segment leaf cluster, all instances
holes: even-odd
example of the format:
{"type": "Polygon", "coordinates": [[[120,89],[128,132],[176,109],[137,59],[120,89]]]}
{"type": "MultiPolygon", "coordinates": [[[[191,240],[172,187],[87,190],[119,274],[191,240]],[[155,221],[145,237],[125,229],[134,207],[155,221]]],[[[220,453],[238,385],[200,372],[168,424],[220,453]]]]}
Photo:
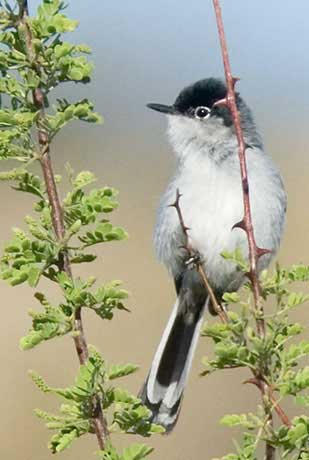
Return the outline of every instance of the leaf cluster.
{"type": "MultiPolygon", "coordinates": [[[[117,191],[110,187],[89,188],[97,180],[91,172],[83,171],[75,175],[71,168],[67,168],[70,189],[63,198],[59,197],[64,223],[64,230],[55,232],[55,197],[51,197],[46,188],[47,181],[32,172],[31,167],[36,163],[43,164],[43,160],[49,155],[54,138],[64,127],[75,120],[91,123],[102,123],[102,117],[94,111],[94,105],[86,98],[72,102],[65,98],[59,99],[54,91],[61,85],[73,83],[89,83],[94,65],[87,59],[91,50],[87,45],[71,43],[64,38],[64,34],[73,32],[79,23],[65,15],[65,3],[61,0],[42,0],[34,17],[26,14],[27,2],[5,0],[0,2],[0,160],[8,161],[10,170],[0,172],[0,180],[9,181],[14,189],[20,192],[30,194],[35,200],[33,211],[25,218],[22,228],[15,228],[11,239],[5,246],[0,261],[0,277],[13,286],[26,283],[35,289],[43,277],[59,289],[61,300],[57,302],[50,301],[41,291],[34,294],[41,307],[40,311],[29,310],[32,325],[27,335],[20,340],[21,349],[28,350],[46,341],[69,334],[76,338],[80,331],[76,329],[76,317],[85,309],[92,310],[99,318],[111,320],[116,311],[127,310],[125,304],[128,294],[119,281],[114,280],[94,286],[95,280],[92,276],[85,280],[70,275],[70,270],[64,270],[66,260],[70,265],[95,261],[96,254],[88,253],[88,248],[100,244],[124,240],[128,236],[124,228],[113,225],[109,216],[118,206],[117,191]]],[[[31,373],[32,379],[42,391],[56,395],[63,400],[57,416],[38,410],[37,415],[46,421],[48,428],[55,431],[49,446],[53,453],[62,451],[70,446],[74,440],[85,434],[94,432],[93,420],[103,408],[111,432],[129,432],[146,436],[163,430],[149,422],[149,412],[134,395],[114,384],[115,379],[129,375],[136,370],[136,366],[129,364],[119,366],[107,365],[99,354],[93,351],[85,364],[81,366],[74,385],[64,389],[49,387],[37,373],[31,373]]],[[[105,460],[143,460],[153,450],[143,444],[130,445],[118,455],[110,440],[104,451],[97,454],[105,460]]],[[[62,178],[55,175],[48,179],[58,185],[62,178]]]]}
{"type": "Polygon", "coordinates": [[[147,445],[141,444],[133,444],[128,447],[123,449],[123,451],[120,455],[112,445],[108,445],[106,449],[103,451],[98,452],[99,457],[103,460],[142,460],[146,458],[154,450],[147,445]]]}
{"type": "MultiPolygon", "coordinates": [[[[211,359],[203,358],[204,369],[201,375],[206,375],[219,370],[237,368],[245,368],[250,371],[247,382],[258,386],[259,382],[271,389],[272,400],[266,398],[264,406],[259,408],[258,413],[225,416],[221,423],[231,427],[240,426],[244,431],[241,445],[236,444],[236,453],[225,456],[221,460],[257,460],[260,442],[266,442],[280,452],[281,459],[309,459],[308,428],[308,416],[302,415],[293,419],[290,428],[286,426],[273,427],[269,422],[269,415],[275,411],[275,404],[280,403],[286,396],[293,398],[295,402],[309,407],[309,367],[303,364],[303,360],[309,356],[309,341],[302,338],[297,340],[305,331],[304,326],[292,320],[291,315],[295,308],[309,301],[309,296],[295,290],[294,284],[309,281],[309,267],[304,265],[296,265],[289,268],[281,268],[277,265],[274,273],[263,272],[261,276],[261,284],[262,298],[270,304],[270,313],[264,314],[254,309],[250,283],[245,284],[243,295],[234,292],[224,294],[223,301],[227,305],[232,305],[233,311],[228,312],[229,321],[225,324],[220,323],[206,324],[201,335],[210,338],[214,345],[214,357],[211,359]],[[256,320],[262,318],[265,322],[265,335],[261,336],[256,330],[256,320]]],[[[240,270],[245,272],[247,268],[238,250],[236,254],[225,253],[224,257],[237,264],[240,270]]]]}
{"type": "Polygon", "coordinates": [[[5,160],[11,159],[21,162],[27,166],[40,156],[36,141],[33,137],[33,128],[39,125],[46,134],[50,143],[55,136],[65,125],[76,119],[92,123],[102,123],[102,117],[94,111],[93,104],[86,99],[71,103],[65,99],[58,99],[56,103],[50,106],[48,96],[62,83],[79,82],[86,83],[90,81],[93,66],[85,57],[92,51],[85,45],[76,45],[63,40],[62,35],[75,30],[78,22],[67,17],[64,13],[65,4],[60,0],[43,0],[34,17],[24,17],[22,11],[23,6],[22,2],[1,2],[0,7],[0,40],[2,44],[0,51],[0,96],[4,96],[0,100],[0,159],[5,160]],[[33,91],[41,89],[44,100],[44,106],[50,110],[43,119],[33,101],[33,91]]]}
{"type": "Polygon", "coordinates": [[[34,206],[35,216],[26,216],[25,220],[27,231],[18,228],[14,229],[13,236],[5,248],[1,259],[0,272],[1,278],[6,280],[13,286],[26,282],[34,288],[42,276],[58,283],[58,276],[62,269],[59,261],[64,250],[68,253],[72,264],[94,261],[96,255],[85,253],[85,248],[98,244],[114,241],[120,241],[127,238],[127,233],[120,227],[113,225],[107,217],[118,205],[116,199],[117,193],[114,189],[107,187],[85,191],[85,187],[95,180],[95,176],[87,171],[79,173],[72,181],[72,190],[65,198],[62,205],[65,217],[66,229],[62,241],[57,238],[53,230],[51,209],[45,187],[41,179],[37,176],[25,170],[18,169],[1,178],[16,182],[14,188],[20,191],[33,194],[38,200],[34,206]]]}
{"type": "MultiPolygon", "coordinates": [[[[162,428],[149,422],[149,410],[143,406],[140,400],[126,390],[116,386],[114,382],[120,378],[131,374],[136,371],[137,366],[130,364],[109,366],[94,348],[86,364],[81,366],[73,386],[66,388],[51,388],[36,372],[31,372],[31,378],[40,390],[46,393],[54,394],[62,398],[64,402],[60,407],[59,415],[53,415],[41,410],[36,410],[36,414],[46,422],[46,427],[57,432],[51,438],[49,447],[53,453],[60,452],[69,447],[73,441],[87,433],[92,433],[94,429],[91,419],[96,408],[94,404],[95,398],[99,397],[100,402],[109,423],[108,431],[122,433],[128,432],[148,436],[154,433],[162,432],[162,428]]],[[[125,449],[121,457],[116,457],[116,451],[111,444],[103,452],[99,452],[100,458],[128,460],[138,458],[143,459],[153,450],[142,444],[137,444],[125,449]]]]}

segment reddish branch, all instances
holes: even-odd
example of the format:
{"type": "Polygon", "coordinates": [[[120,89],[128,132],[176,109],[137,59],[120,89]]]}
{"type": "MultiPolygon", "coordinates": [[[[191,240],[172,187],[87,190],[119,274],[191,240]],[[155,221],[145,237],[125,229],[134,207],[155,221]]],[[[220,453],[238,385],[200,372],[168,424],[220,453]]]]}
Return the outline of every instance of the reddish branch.
{"type": "MultiPolygon", "coordinates": [[[[240,228],[246,232],[248,242],[250,269],[247,275],[252,284],[255,306],[257,314],[257,330],[262,339],[265,335],[265,326],[263,306],[260,300],[260,295],[261,291],[260,286],[257,267],[259,258],[270,252],[268,249],[259,248],[256,243],[255,239],[250,206],[249,187],[246,160],[246,146],[241,125],[240,115],[237,108],[236,97],[234,88],[238,78],[233,77],[231,70],[220,5],[220,0],[213,0],[223,59],[227,88],[227,93],[225,98],[218,103],[224,105],[229,109],[232,115],[234,125],[239,148],[239,157],[243,196],[244,212],[244,216],[242,220],[234,226],[240,228]]],[[[260,390],[263,396],[273,403],[274,408],[284,424],[290,427],[291,422],[282,409],[274,399],[271,390],[262,377],[259,378],[255,377],[255,383],[260,390]]],[[[275,455],[275,450],[268,442],[266,445],[266,459],[269,460],[273,459],[275,455]]],[[[269,412],[266,403],[264,403],[265,410],[268,412],[270,426],[274,425],[271,410],[269,412]]]]}
{"type": "MultiPolygon", "coordinates": [[[[33,92],[33,102],[39,113],[37,123],[37,131],[40,155],[40,161],[49,202],[51,209],[52,222],[54,231],[57,239],[61,245],[65,234],[65,227],[63,213],[55,180],[50,154],[49,136],[44,127],[45,117],[44,93],[40,88],[36,88],[33,92]]],[[[74,342],[79,361],[81,365],[86,364],[89,354],[88,347],[83,328],[83,324],[81,314],[81,308],[76,310],[74,319],[75,327],[74,342]]],[[[97,438],[100,449],[104,450],[108,434],[107,425],[103,413],[99,398],[95,396],[93,400],[93,428],[97,438]]],[[[25,27],[26,33],[26,45],[29,59],[36,72],[40,75],[40,69],[36,63],[34,50],[33,52],[31,31],[27,23],[27,19],[29,15],[27,0],[24,0],[21,5],[20,14],[20,20],[25,27]]],[[[60,252],[58,264],[60,270],[64,271],[72,279],[71,265],[68,254],[65,248],[60,252]]]]}
{"type": "Polygon", "coordinates": [[[255,377],[245,381],[244,383],[249,383],[254,385],[258,387],[263,395],[266,395],[283,424],[290,428],[292,427],[292,424],[288,417],[281,407],[278,402],[273,395],[273,391],[271,389],[269,385],[260,378],[255,377]]]}
{"type": "MultiPolygon", "coordinates": [[[[232,76],[228,52],[219,0],[213,0],[215,10],[225,72],[227,88],[227,96],[216,104],[227,106],[232,115],[239,148],[239,157],[241,177],[243,193],[244,215],[242,220],[234,225],[234,228],[238,227],[245,231],[248,239],[249,255],[250,269],[247,275],[252,283],[255,305],[258,314],[263,315],[263,307],[260,301],[260,287],[257,267],[259,258],[270,252],[270,250],[257,247],[254,235],[251,212],[249,193],[249,187],[246,160],[246,146],[241,125],[240,115],[237,106],[234,88],[236,83],[239,79],[232,76]]],[[[258,318],[257,323],[258,331],[261,336],[265,335],[265,323],[262,318],[258,318]]]]}

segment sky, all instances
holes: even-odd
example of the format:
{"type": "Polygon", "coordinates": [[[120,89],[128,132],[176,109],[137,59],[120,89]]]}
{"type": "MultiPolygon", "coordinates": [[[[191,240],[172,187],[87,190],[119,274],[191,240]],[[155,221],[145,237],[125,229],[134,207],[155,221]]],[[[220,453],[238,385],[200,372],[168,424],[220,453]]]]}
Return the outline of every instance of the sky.
{"type": "MultiPolygon", "coordinates": [[[[96,69],[91,86],[77,89],[81,95],[87,94],[94,99],[97,107],[105,115],[108,126],[107,136],[123,134],[132,138],[139,136],[139,144],[133,147],[142,149],[155,140],[152,127],[156,120],[145,108],[146,102],[153,101],[171,103],[182,87],[207,76],[223,76],[223,71],[214,14],[211,0],[197,0],[191,3],[180,0],[133,1],[127,2],[112,1],[74,0],[68,10],[70,15],[80,20],[80,25],[74,36],[75,41],[85,42],[91,46],[96,69]]],[[[241,0],[224,0],[222,4],[223,16],[229,47],[233,73],[241,78],[238,89],[252,107],[261,130],[266,136],[290,143],[292,132],[294,141],[301,145],[306,137],[309,112],[309,97],[307,88],[309,71],[307,19],[309,12],[308,0],[270,0],[249,1],[241,0]]],[[[38,2],[30,2],[33,8],[38,2]]]]}

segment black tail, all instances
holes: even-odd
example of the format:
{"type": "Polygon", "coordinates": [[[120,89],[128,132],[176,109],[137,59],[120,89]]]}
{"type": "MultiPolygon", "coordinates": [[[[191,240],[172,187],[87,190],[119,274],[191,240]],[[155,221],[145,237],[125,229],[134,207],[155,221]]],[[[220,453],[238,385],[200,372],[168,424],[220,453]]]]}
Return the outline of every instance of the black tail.
{"type": "Polygon", "coordinates": [[[207,294],[203,281],[196,270],[187,270],[182,276],[179,286],[178,298],[175,304],[153,360],[149,374],[140,394],[144,403],[152,412],[151,422],[163,425],[167,432],[171,431],[175,424],[179,415],[183,393],[199,335],[207,294]]]}

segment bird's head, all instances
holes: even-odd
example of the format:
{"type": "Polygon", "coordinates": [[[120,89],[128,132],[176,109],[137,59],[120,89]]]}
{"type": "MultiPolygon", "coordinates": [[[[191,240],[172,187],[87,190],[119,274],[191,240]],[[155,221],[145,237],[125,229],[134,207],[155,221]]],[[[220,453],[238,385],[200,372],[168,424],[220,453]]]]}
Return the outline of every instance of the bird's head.
{"type": "MultiPolygon", "coordinates": [[[[148,104],[147,107],[167,115],[169,124],[169,137],[178,155],[183,156],[187,156],[188,152],[192,152],[192,148],[199,150],[202,148],[206,151],[214,150],[225,144],[236,144],[236,140],[232,116],[230,110],[224,105],[217,103],[226,97],[226,86],[220,79],[212,78],[207,78],[199,81],[183,89],[178,96],[173,105],[167,105],[152,103],[148,104]]],[[[257,134],[252,119],[251,112],[240,97],[236,92],[236,99],[238,108],[240,112],[243,127],[246,135],[248,129],[257,134]]]]}

